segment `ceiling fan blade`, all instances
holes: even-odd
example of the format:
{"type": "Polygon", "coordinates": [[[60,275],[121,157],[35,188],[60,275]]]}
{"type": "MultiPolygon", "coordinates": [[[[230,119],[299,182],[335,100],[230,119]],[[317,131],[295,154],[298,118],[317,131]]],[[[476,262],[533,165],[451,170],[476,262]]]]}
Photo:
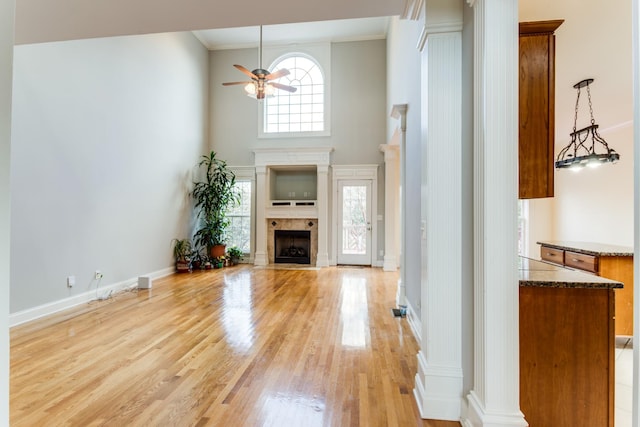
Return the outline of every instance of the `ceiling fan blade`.
{"type": "Polygon", "coordinates": [[[292,93],[297,91],[297,88],[295,87],[289,86],[274,82],[269,82],[269,84],[278,89],[284,90],[292,93]]]}
{"type": "Polygon", "coordinates": [[[287,69],[281,69],[276,71],[265,76],[265,79],[268,80],[278,79],[279,78],[290,74],[289,70],[287,69]]]}
{"type": "Polygon", "coordinates": [[[234,64],[235,69],[236,68],[240,71],[247,75],[253,79],[258,79],[258,77],[246,68],[241,65],[234,64]]]}
{"type": "Polygon", "coordinates": [[[223,86],[238,85],[244,85],[249,84],[254,82],[250,81],[239,81],[237,82],[228,82],[222,83],[223,86]]]}

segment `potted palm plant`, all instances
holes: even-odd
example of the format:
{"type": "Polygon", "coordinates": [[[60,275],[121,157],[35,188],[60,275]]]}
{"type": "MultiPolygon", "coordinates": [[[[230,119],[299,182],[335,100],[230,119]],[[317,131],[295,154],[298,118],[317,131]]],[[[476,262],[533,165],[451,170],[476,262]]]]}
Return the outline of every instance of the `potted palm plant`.
{"type": "Polygon", "coordinates": [[[240,197],[234,187],[235,183],[235,174],[227,166],[226,162],[217,158],[214,150],[207,155],[203,155],[198,165],[202,175],[200,180],[194,183],[192,194],[195,202],[199,224],[193,238],[197,247],[206,248],[206,253],[213,258],[217,258],[225,254],[226,244],[226,232],[229,222],[226,213],[229,206],[239,203],[240,197]]]}

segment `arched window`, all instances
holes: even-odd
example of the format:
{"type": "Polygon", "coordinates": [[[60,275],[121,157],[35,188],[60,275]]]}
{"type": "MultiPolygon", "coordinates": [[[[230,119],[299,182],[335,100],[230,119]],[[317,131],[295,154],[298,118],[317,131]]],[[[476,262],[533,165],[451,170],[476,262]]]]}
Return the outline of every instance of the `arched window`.
{"type": "Polygon", "coordinates": [[[296,87],[297,91],[293,93],[282,90],[276,90],[273,97],[266,97],[264,105],[264,111],[263,130],[265,134],[288,133],[322,132],[326,130],[325,121],[325,81],[323,73],[319,65],[314,59],[307,55],[296,53],[277,59],[270,69],[273,72],[286,67],[291,73],[281,78],[276,82],[296,87]]]}

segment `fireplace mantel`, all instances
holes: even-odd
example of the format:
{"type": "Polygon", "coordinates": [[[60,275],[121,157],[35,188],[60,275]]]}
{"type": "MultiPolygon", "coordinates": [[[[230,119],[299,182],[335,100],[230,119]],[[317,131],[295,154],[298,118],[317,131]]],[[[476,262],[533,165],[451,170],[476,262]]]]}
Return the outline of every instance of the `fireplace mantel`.
{"type": "Polygon", "coordinates": [[[254,149],[255,161],[255,167],[261,166],[265,167],[274,166],[285,166],[289,165],[293,166],[298,165],[298,166],[321,165],[330,166],[330,154],[333,150],[333,147],[306,147],[302,148],[264,148],[254,149]]]}
{"type": "Polygon", "coordinates": [[[317,253],[316,262],[316,267],[325,267],[329,265],[328,247],[329,225],[328,209],[329,203],[329,168],[333,147],[309,147],[293,148],[264,148],[254,149],[256,177],[256,248],[254,260],[255,265],[267,265],[273,257],[269,254],[267,218],[317,218],[317,247],[312,250],[317,253]],[[289,171],[294,171],[298,168],[302,171],[316,170],[315,199],[299,203],[293,200],[291,204],[285,206],[278,202],[276,207],[271,199],[270,184],[270,175],[283,168],[289,171]]]}

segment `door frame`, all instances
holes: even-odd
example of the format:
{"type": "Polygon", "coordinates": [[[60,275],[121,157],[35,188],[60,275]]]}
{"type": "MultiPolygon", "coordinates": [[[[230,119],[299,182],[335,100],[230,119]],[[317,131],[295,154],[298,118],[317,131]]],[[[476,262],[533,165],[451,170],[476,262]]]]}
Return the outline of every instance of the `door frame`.
{"type": "Polygon", "coordinates": [[[340,181],[366,180],[371,182],[371,265],[373,267],[381,267],[383,263],[382,259],[379,259],[378,248],[378,223],[384,219],[378,212],[378,164],[369,164],[365,165],[332,165],[332,186],[331,190],[332,196],[332,211],[330,227],[332,235],[330,265],[337,265],[338,241],[338,193],[340,181]]]}

